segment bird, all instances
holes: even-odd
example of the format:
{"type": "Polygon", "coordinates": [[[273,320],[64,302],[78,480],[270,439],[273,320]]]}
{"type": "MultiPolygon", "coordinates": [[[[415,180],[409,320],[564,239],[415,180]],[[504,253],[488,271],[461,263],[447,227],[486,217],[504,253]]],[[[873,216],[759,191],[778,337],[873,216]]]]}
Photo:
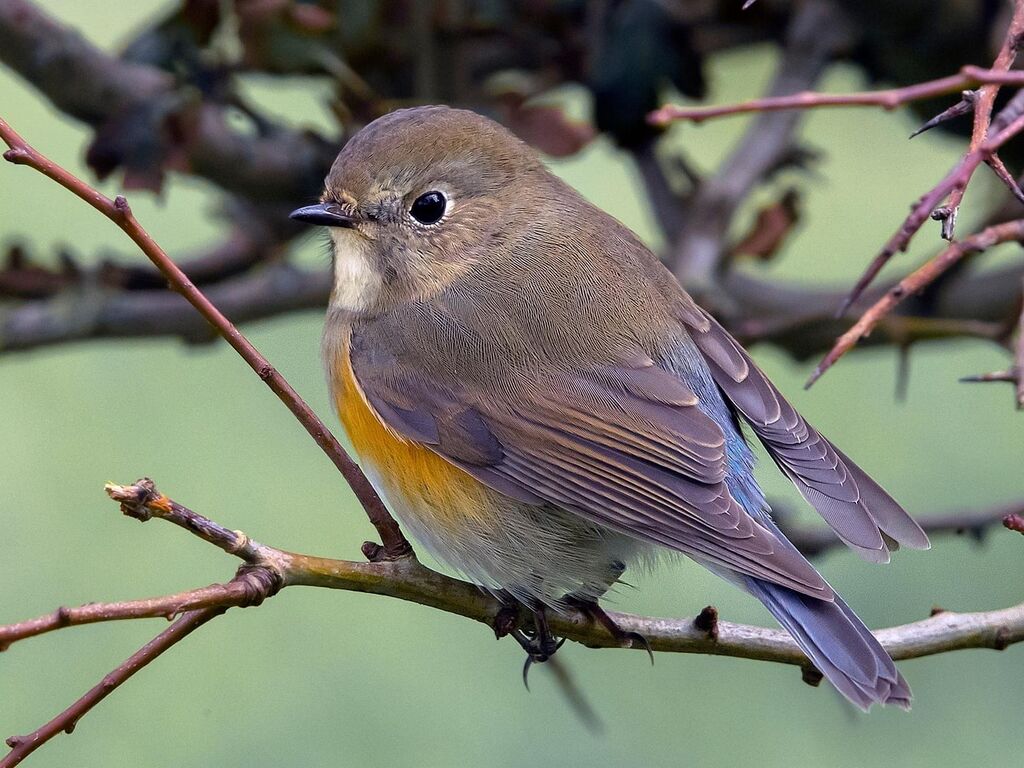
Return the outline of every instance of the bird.
{"type": "Polygon", "coordinates": [[[893,498],[800,415],[728,332],[691,297],[638,236],[551,172],[533,150],[498,123],[474,112],[443,105],[396,109],[366,125],[345,143],[328,173],[320,202],[292,211],[293,220],[326,227],[333,256],[333,283],[321,348],[332,400],[365,473],[406,530],[436,558],[533,619],[532,631],[516,635],[532,661],[546,661],[560,645],[548,626],[548,613],[577,609],[603,624],[626,646],[642,639],[618,629],[598,602],[629,569],[651,564],[667,551],[687,556],[761,601],[817,668],[843,696],[864,711],[877,702],[908,708],[912,691],[892,660],[863,622],[780,530],[754,474],[755,458],[746,435],[761,442],[780,470],[848,546],[871,562],[886,562],[896,547],[929,548],[927,535],[893,498]]]}

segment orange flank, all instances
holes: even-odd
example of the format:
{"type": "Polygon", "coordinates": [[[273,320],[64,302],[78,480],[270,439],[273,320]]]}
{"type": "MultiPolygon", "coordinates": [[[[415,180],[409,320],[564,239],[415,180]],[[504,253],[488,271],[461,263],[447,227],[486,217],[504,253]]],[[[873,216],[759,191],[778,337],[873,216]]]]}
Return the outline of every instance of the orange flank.
{"type": "Polygon", "coordinates": [[[386,426],[367,402],[352,370],[347,340],[335,362],[335,388],[336,406],[343,426],[364,467],[379,479],[384,487],[379,489],[391,504],[400,505],[395,511],[399,516],[426,517],[431,527],[457,532],[468,524],[481,522],[481,512],[491,508],[490,496],[496,494],[470,475],[422,445],[405,439],[386,426]]]}

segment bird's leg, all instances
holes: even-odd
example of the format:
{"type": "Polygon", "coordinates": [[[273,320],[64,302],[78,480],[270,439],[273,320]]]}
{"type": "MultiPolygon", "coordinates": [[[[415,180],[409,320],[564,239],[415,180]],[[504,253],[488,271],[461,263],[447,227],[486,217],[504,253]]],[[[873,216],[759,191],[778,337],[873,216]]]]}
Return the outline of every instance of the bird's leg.
{"type": "Polygon", "coordinates": [[[566,603],[574,607],[590,619],[605,628],[621,646],[629,648],[640,647],[647,651],[652,664],[654,660],[653,652],[649,642],[643,635],[637,632],[624,630],[618,626],[596,600],[590,597],[581,597],[570,593],[563,598],[566,603]]]}

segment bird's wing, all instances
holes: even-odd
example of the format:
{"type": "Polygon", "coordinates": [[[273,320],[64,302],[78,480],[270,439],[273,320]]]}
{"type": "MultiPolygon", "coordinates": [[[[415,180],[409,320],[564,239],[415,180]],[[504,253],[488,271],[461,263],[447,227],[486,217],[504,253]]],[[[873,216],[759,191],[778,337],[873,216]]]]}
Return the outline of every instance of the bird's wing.
{"type": "Polygon", "coordinates": [[[426,446],[496,490],[528,503],[556,505],[626,534],[680,551],[703,562],[765,580],[829,601],[833,591],[802,556],[758,523],[732,498],[725,483],[725,440],[720,427],[697,407],[698,398],[679,378],[642,355],[629,362],[533,380],[524,385],[483,390],[453,377],[443,383],[386,355],[387,340],[352,339],[351,368],[366,400],[384,422],[403,437],[426,446]]]}
{"type": "Polygon", "coordinates": [[[929,548],[928,538],[918,524],[878,484],[804,420],[757,367],[735,339],[701,308],[691,305],[682,318],[692,338],[703,355],[719,388],[753,430],[778,465],[845,543],[871,562],[888,562],[890,551],[900,544],[919,549],[929,548]]]}

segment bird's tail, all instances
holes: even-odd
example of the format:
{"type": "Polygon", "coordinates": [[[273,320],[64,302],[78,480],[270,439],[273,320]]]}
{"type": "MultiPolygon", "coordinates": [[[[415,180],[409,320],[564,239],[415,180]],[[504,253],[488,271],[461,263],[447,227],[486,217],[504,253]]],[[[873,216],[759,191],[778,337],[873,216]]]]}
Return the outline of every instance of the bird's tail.
{"type": "Polygon", "coordinates": [[[820,600],[762,580],[748,577],[744,580],[746,589],[761,601],[793,638],[822,674],[847,698],[865,712],[875,703],[890,704],[909,710],[911,695],[909,687],[893,661],[867,627],[837,594],[832,601],[820,600]]]}

